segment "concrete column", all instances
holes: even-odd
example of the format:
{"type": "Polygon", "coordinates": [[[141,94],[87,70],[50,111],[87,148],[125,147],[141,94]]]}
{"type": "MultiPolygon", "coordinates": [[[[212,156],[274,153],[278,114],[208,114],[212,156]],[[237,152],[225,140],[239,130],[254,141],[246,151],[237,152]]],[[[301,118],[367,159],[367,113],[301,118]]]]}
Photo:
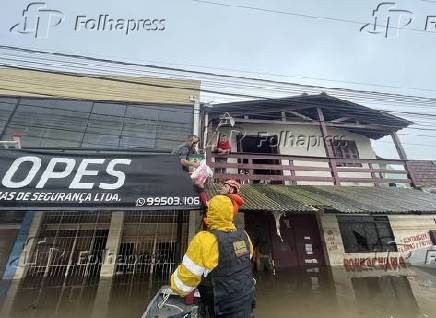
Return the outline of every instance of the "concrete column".
{"type": "Polygon", "coordinates": [[[189,213],[188,233],[188,243],[191,241],[197,232],[198,229],[196,220],[198,214],[199,216],[200,212],[196,210],[191,210],[189,213]]]}
{"type": "Polygon", "coordinates": [[[36,212],[28,211],[23,219],[22,226],[18,234],[17,239],[10,256],[3,278],[3,282],[2,291],[8,291],[1,306],[0,317],[9,317],[20,285],[20,278],[23,278],[25,273],[26,268],[35,249],[38,243],[36,238],[42,222],[43,212],[39,211],[36,212]]]}
{"type": "Polygon", "coordinates": [[[112,278],[102,278],[99,282],[97,293],[95,297],[91,318],[100,318],[109,316],[111,296],[111,291],[113,282],[112,278]]]}
{"type": "Polygon", "coordinates": [[[104,261],[101,267],[100,277],[111,277],[114,275],[117,263],[116,261],[122,236],[124,221],[124,212],[112,212],[111,222],[108,236],[105,251],[105,256],[104,261]]]}
{"type": "Polygon", "coordinates": [[[322,239],[324,243],[326,250],[328,258],[328,264],[331,266],[342,266],[345,253],[344,249],[341,235],[339,227],[337,220],[336,215],[332,215],[322,214],[319,218],[323,236],[322,239]]]}

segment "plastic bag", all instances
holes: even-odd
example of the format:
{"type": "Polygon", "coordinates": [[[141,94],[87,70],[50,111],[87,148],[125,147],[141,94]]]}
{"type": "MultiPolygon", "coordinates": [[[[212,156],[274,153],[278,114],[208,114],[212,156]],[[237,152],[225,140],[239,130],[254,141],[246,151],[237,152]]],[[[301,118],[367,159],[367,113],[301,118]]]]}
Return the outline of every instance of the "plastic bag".
{"type": "Polygon", "coordinates": [[[211,168],[206,164],[206,160],[203,160],[199,163],[201,164],[195,169],[191,175],[192,180],[196,181],[197,182],[204,183],[208,177],[212,177],[213,176],[213,172],[211,168]]]}

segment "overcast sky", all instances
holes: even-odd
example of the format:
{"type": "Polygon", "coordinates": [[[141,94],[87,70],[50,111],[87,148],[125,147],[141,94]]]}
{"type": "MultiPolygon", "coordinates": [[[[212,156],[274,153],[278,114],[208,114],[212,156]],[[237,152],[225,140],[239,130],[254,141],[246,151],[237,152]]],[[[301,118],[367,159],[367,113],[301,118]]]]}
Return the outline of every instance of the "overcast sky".
{"type": "MultiPolygon", "coordinates": [[[[340,1],[310,0],[301,1],[277,0],[222,0],[210,1],[178,0],[84,1],[48,0],[39,5],[40,24],[38,38],[33,32],[24,33],[22,12],[32,2],[17,0],[3,1],[0,23],[0,44],[136,62],[170,65],[236,75],[246,75],[304,84],[357,89],[436,98],[436,0],[421,0],[397,1],[382,5],[377,13],[380,28],[373,29],[374,19],[373,12],[381,2],[377,1],[340,1]],[[164,31],[132,31],[126,35],[124,31],[98,31],[86,30],[85,23],[90,19],[97,19],[100,14],[106,14],[115,19],[163,19],[164,31]],[[387,35],[383,32],[387,15],[391,25],[402,28],[390,28],[387,35]],[[52,25],[48,30],[44,30],[45,23],[52,25]],[[80,30],[74,30],[77,20],[80,30]],[[15,28],[10,33],[10,28],[18,24],[15,28]]],[[[436,132],[431,130],[408,129],[400,133],[409,157],[419,159],[436,159],[436,132]]],[[[394,149],[390,143],[382,141],[375,145],[378,154],[385,157],[394,157],[394,149]]],[[[415,108],[398,106],[398,111],[415,111],[436,114],[435,102],[415,108]]],[[[420,128],[436,129],[436,118],[407,118],[420,123],[420,128]]],[[[394,110],[392,102],[388,110],[394,110]]],[[[387,108],[380,104],[378,108],[387,108]]],[[[32,31],[28,25],[27,31],[32,31]]]]}

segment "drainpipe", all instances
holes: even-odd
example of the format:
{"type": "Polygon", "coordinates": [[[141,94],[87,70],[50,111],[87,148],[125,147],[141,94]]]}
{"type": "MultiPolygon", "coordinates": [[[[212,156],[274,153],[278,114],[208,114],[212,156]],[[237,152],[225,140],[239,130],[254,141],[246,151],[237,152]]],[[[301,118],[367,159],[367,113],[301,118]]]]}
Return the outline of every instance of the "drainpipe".
{"type": "Polygon", "coordinates": [[[193,134],[199,136],[200,120],[200,103],[199,99],[195,96],[190,96],[190,101],[194,103],[194,107],[193,112],[194,112],[193,117],[193,134]]]}
{"type": "MultiPolygon", "coordinates": [[[[176,243],[175,250],[176,248],[175,266],[182,260],[182,248],[183,218],[183,211],[177,211],[177,232],[176,243]]],[[[193,104],[193,134],[200,137],[200,124],[201,126],[200,109],[201,107],[199,97],[191,95],[189,99],[193,104]]],[[[196,218],[199,211],[193,210],[189,211],[188,236],[188,243],[194,236],[196,231],[195,230],[196,218]]]]}

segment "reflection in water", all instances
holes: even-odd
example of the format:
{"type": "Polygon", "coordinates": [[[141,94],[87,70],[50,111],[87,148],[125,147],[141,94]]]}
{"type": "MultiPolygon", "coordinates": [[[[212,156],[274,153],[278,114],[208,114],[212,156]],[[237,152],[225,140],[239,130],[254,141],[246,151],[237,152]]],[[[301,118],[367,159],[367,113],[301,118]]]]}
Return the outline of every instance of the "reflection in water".
{"type": "Polygon", "coordinates": [[[410,318],[418,316],[418,306],[411,289],[407,277],[397,277],[388,276],[382,277],[351,278],[352,285],[355,292],[357,303],[357,308],[361,317],[369,316],[374,317],[385,317],[386,313],[390,313],[392,317],[405,317],[410,318]]]}
{"type": "MultiPolygon", "coordinates": [[[[418,270],[401,273],[396,272],[392,274],[381,272],[372,277],[361,277],[363,273],[348,273],[340,269],[318,268],[279,271],[275,277],[267,273],[259,273],[256,278],[257,282],[256,290],[257,298],[256,317],[373,318],[383,317],[392,318],[436,317],[436,306],[433,301],[436,290],[436,272],[425,272],[418,270]]],[[[63,318],[140,317],[147,305],[158,289],[165,281],[150,279],[144,276],[124,276],[113,279],[94,280],[89,281],[69,279],[65,282],[45,279],[25,279],[21,281],[1,281],[0,286],[0,294],[2,305],[1,317],[24,318],[48,318],[59,317],[63,318]]]]}
{"type": "Polygon", "coordinates": [[[320,313],[330,313],[337,318],[339,312],[338,307],[333,279],[329,268],[302,268],[298,269],[283,271],[285,270],[278,271],[276,277],[261,275],[257,275],[256,295],[257,299],[257,304],[256,313],[258,317],[320,317],[320,313]]]}

